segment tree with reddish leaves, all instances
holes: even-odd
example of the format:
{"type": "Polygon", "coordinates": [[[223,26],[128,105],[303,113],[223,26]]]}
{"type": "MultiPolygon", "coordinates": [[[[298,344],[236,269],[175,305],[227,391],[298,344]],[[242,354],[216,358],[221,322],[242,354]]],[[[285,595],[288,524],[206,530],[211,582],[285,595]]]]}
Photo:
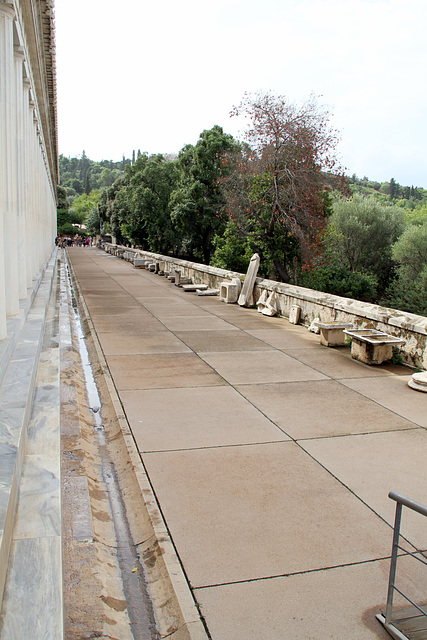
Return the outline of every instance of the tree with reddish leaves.
{"type": "Polygon", "coordinates": [[[331,204],[330,192],[332,188],[343,188],[345,180],[336,158],[336,148],[339,141],[338,133],[329,126],[329,114],[312,96],[300,106],[290,103],[285,97],[259,92],[255,94],[245,94],[239,106],[232,109],[231,116],[243,116],[250,122],[245,134],[246,145],[242,145],[239,155],[229,161],[235,163],[234,170],[225,181],[228,205],[228,212],[242,235],[251,239],[252,246],[257,246],[271,266],[270,276],[278,277],[285,282],[289,282],[293,271],[295,283],[297,261],[308,261],[316,247],[319,234],[324,228],[331,204]]]}

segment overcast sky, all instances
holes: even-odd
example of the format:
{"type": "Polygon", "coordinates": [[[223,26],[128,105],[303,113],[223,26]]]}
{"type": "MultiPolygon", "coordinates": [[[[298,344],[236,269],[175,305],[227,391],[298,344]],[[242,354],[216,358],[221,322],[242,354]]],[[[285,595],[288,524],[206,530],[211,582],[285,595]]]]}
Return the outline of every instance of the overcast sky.
{"type": "Polygon", "coordinates": [[[55,0],[59,128],[59,150],[63,155],[80,157],[83,149],[91,160],[121,160],[122,156],[131,157],[132,150],[153,153],[176,153],[186,144],[195,144],[201,132],[218,124],[228,133],[239,136],[240,125],[228,115],[233,106],[239,103],[244,93],[263,90],[286,96],[291,102],[300,103],[313,92],[332,114],[331,124],[342,133],[339,154],[347,173],[382,181],[393,178],[403,185],[427,186],[427,129],[425,121],[427,110],[427,0],[161,0],[55,0]]]}

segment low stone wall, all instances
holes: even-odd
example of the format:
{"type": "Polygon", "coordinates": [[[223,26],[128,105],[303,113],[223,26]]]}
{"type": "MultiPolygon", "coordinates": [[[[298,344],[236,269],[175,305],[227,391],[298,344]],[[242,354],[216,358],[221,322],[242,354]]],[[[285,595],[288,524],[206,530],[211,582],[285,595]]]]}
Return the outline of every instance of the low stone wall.
{"type": "MultiPolygon", "coordinates": [[[[411,366],[427,369],[427,318],[397,310],[292,285],[257,278],[254,293],[256,302],[264,290],[268,292],[276,291],[279,314],[288,318],[291,307],[297,304],[300,308],[300,323],[308,327],[316,317],[322,321],[336,321],[352,323],[355,328],[373,328],[403,339],[404,343],[399,349],[404,362],[411,366]]],[[[201,264],[139,250],[126,248],[125,251],[154,261],[165,261],[167,270],[180,269],[185,277],[191,278],[195,284],[206,284],[210,288],[219,288],[221,282],[238,276],[243,282],[245,275],[201,264]]],[[[104,249],[112,253],[124,248],[104,242],[104,249]]]]}

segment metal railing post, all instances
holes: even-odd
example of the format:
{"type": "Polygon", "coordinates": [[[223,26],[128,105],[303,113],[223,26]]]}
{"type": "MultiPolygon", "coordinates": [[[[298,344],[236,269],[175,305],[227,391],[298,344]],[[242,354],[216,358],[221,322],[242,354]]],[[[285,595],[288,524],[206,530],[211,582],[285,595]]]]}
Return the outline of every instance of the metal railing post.
{"type": "Polygon", "coordinates": [[[396,507],[394,528],[393,541],[390,569],[388,591],[386,614],[385,620],[386,624],[389,624],[391,619],[396,573],[399,541],[402,510],[402,505],[400,502],[396,502],[396,507]]]}

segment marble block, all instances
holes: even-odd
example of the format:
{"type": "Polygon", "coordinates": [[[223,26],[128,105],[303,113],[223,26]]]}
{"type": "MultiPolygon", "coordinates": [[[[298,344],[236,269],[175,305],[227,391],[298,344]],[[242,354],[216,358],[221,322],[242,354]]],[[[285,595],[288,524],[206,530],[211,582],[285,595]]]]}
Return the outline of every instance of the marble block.
{"type": "Polygon", "coordinates": [[[220,288],[219,292],[221,301],[229,304],[233,304],[237,302],[241,289],[241,282],[239,278],[233,278],[231,282],[225,281],[220,283],[220,288]]]}
{"type": "Polygon", "coordinates": [[[348,329],[352,328],[351,323],[339,322],[332,321],[330,322],[315,321],[316,326],[320,329],[321,335],[321,344],[331,347],[336,346],[345,346],[345,338],[344,329],[348,329]]]}
{"type": "Polygon", "coordinates": [[[360,329],[356,330],[344,330],[344,333],[348,335],[352,338],[351,353],[351,357],[366,364],[373,365],[380,364],[389,360],[393,357],[393,346],[405,342],[401,339],[397,338],[383,332],[372,329],[360,329]]]}
{"type": "Polygon", "coordinates": [[[238,305],[247,307],[251,305],[253,300],[253,292],[254,286],[258,271],[260,262],[260,258],[258,254],[254,254],[251,258],[250,262],[240,295],[238,299],[238,305]]]}
{"type": "Polygon", "coordinates": [[[297,305],[292,305],[290,309],[289,316],[289,322],[293,324],[298,324],[300,317],[301,308],[297,305]]]}
{"type": "Polygon", "coordinates": [[[218,295],[220,291],[217,289],[210,289],[202,290],[198,289],[196,292],[198,296],[214,296],[218,295]]]}
{"type": "Polygon", "coordinates": [[[204,284],[184,284],[182,287],[184,291],[191,292],[207,290],[208,286],[204,284]]]}

